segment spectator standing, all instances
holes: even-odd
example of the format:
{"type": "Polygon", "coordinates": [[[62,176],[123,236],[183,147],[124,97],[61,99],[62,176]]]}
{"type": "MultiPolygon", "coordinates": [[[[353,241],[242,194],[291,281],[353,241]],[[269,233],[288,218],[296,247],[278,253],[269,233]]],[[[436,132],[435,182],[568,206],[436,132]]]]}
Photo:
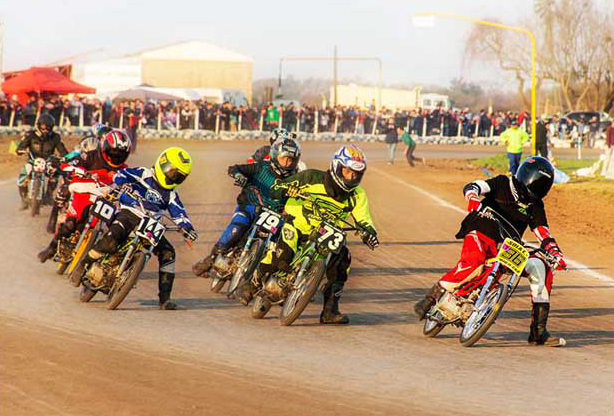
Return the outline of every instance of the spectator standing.
{"type": "Polygon", "coordinates": [[[528,135],[525,131],[518,128],[518,121],[513,120],[510,127],[504,131],[500,137],[501,142],[506,145],[507,155],[509,162],[509,171],[514,176],[519,166],[522,153],[522,147],[529,139],[528,135]]]}
{"type": "Polygon", "coordinates": [[[414,160],[418,160],[418,158],[414,157],[413,154],[415,150],[416,146],[415,142],[412,138],[408,131],[405,130],[398,126],[397,130],[397,134],[401,134],[401,139],[406,146],[405,153],[406,158],[409,165],[415,167],[414,160]]]}
{"type": "Polygon", "coordinates": [[[394,122],[392,118],[388,124],[388,129],[385,137],[385,141],[387,145],[389,154],[388,157],[388,164],[391,165],[394,163],[394,158],[397,145],[398,141],[398,135],[396,130],[394,126],[394,122]]]}
{"type": "Polygon", "coordinates": [[[609,126],[605,131],[606,139],[606,147],[605,154],[606,156],[603,165],[601,175],[605,176],[608,171],[610,166],[614,164],[614,127],[611,122],[609,126]]]}
{"type": "Polygon", "coordinates": [[[34,126],[36,118],[38,104],[36,98],[32,95],[29,102],[23,107],[23,122],[25,125],[34,126]]]}
{"type": "Polygon", "coordinates": [[[536,143],[536,154],[548,158],[548,148],[547,128],[545,123],[546,117],[542,116],[538,121],[536,125],[536,133],[535,137],[536,143]]]}
{"type": "Polygon", "coordinates": [[[268,127],[271,131],[279,127],[279,113],[277,108],[271,103],[270,103],[267,110],[266,118],[266,122],[268,127]]]}

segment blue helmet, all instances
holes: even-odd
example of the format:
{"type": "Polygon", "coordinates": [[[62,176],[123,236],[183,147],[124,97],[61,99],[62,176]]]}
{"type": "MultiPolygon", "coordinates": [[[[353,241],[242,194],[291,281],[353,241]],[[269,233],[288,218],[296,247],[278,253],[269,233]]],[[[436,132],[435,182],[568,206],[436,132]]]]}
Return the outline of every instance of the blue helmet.
{"type": "Polygon", "coordinates": [[[344,191],[349,192],[351,191],[359,185],[367,168],[367,164],[366,157],[363,151],[354,144],[341,147],[333,156],[330,169],[332,178],[344,191]],[[354,180],[349,181],[344,178],[342,172],[343,167],[353,171],[357,174],[354,180]]]}

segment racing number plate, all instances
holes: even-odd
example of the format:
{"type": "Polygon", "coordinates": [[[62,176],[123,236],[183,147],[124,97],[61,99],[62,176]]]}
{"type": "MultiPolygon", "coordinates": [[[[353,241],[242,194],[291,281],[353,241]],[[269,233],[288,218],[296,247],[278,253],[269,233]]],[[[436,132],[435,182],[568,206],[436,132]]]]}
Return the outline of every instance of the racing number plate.
{"type": "Polygon", "coordinates": [[[113,221],[115,214],[116,210],[113,204],[103,198],[98,198],[94,203],[93,211],[93,215],[104,222],[109,224],[113,221]]]}
{"type": "Polygon", "coordinates": [[[521,274],[525,267],[530,253],[519,243],[507,237],[502,244],[500,249],[497,255],[496,260],[511,270],[517,275],[521,274]]]}
{"type": "Polygon", "coordinates": [[[154,246],[158,244],[164,233],[166,229],[162,223],[150,217],[143,217],[140,222],[135,233],[138,236],[146,239],[154,246]]]}
{"type": "Polygon", "coordinates": [[[271,211],[267,210],[263,210],[260,214],[258,219],[255,224],[259,226],[269,232],[275,233],[279,226],[281,222],[281,216],[271,211]]]}
{"type": "Polygon", "coordinates": [[[345,236],[344,232],[326,223],[322,223],[318,232],[317,241],[319,244],[325,247],[329,250],[335,253],[339,253],[345,241],[345,236]]]}

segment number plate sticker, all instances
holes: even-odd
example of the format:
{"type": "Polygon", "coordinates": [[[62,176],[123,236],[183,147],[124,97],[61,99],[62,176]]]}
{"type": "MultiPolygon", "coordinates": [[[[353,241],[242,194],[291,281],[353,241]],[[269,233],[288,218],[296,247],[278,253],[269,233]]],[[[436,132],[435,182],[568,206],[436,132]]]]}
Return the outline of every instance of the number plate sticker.
{"type": "Polygon", "coordinates": [[[268,232],[275,233],[279,227],[282,221],[280,215],[272,211],[268,210],[263,210],[260,214],[256,224],[268,232]]]}
{"type": "Polygon", "coordinates": [[[512,270],[515,274],[520,275],[525,267],[530,253],[519,243],[507,237],[502,244],[496,258],[500,263],[512,270]]]}
{"type": "Polygon", "coordinates": [[[109,225],[112,222],[115,216],[116,210],[113,204],[103,198],[99,198],[94,202],[93,211],[93,215],[109,225]]]}
{"type": "Polygon", "coordinates": [[[138,236],[146,239],[154,246],[158,244],[164,233],[166,229],[164,225],[160,222],[150,217],[143,217],[140,222],[135,233],[138,236]]]}
{"type": "Polygon", "coordinates": [[[322,223],[318,231],[317,242],[322,246],[335,253],[339,253],[345,242],[345,236],[344,232],[326,223],[322,223]]]}

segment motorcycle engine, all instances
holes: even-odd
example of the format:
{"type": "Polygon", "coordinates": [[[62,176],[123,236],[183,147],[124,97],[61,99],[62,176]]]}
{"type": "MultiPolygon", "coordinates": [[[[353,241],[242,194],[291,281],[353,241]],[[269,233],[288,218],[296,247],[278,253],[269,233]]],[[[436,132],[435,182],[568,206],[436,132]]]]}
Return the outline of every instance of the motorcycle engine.
{"type": "Polygon", "coordinates": [[[277,276],[271,276],[262,284],[266,292],[272,297],[280,301],[284,297],[284,293],[283,289],[280,285],[277,276]]]}
{"type": "Polygon", "coordinates": [[[437,307],[441,313],[443,317],[447,320],[454,320],[458,318],[461,311],[459,299],[455,295],[451,293],[446,291],[446,293],[442,296],[437,305],[437,307]]]}

